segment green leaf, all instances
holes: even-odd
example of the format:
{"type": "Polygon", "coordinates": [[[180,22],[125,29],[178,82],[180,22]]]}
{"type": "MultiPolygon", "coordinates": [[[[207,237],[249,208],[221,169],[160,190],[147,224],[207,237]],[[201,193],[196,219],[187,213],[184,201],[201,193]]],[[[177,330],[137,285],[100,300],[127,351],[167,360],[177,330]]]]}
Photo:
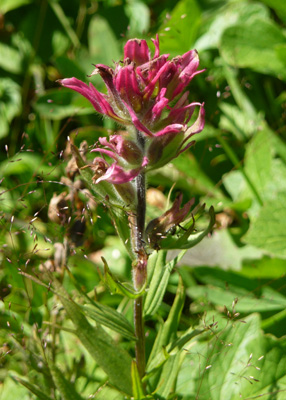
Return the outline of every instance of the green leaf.
{"type": "Polygon", "coordinates": [[[271,164],[273,153],[271,139],[269,134],[267,130],[260,131],[262,132],[257,132],[250,142],[246,145],[245,164],[245,172],[253,183],[261,198],[265,200],[265,189],[268,182],[271,178],[271,164]]]}
{"type": "Polygon", "coordinates": [[[260,327],[260,321],[258,315],[253,314],[245,319],[245,323],[226,324],[223,330],[217,335],[212,329],[206,335],[206,341],[197,342],[195,351],[191,351],[186,355],[178,376],[176,391],[178,395],[184,398],[206,400],[212,399],[219,400],[254,399],[261,398],[283,400],[285,396],[286,384],[286,363],[285,348],[286,342],[285,338],[278,340],[271,336],[263,336],[260,327]]]}
{"type": "Polygon", "coordinates": [[[251,68],[255,71],[273,75],[285,80],[286,76],[285,66],[276,55],[275,46],[286,43],[286,39],[281,30],[280,27],[272,22],[260,19],[256,19],[252,24],[239,24],[231,27],[225,30],[221,39],[221,54],[227,63],[233,66],[243,68],[251,68]]]}
{"type": "Polygon", "coordinates": [[[156,392],[156,394],[160,396],[159,398],[162,399],[167,400],[168,397],[175,383],[180,367],[180,357],[181,355],[179,351],[177,354],[171,355],[163,366],[162,371],[156,392]]]}
{"type": "MultiPolygon", "coordinates": [[[[22,108],[20,88],[19,85],[9,78],[1,78],[0,81],[0,139],[8,135],[10,131],[10,125],[14,117],[20,114],[22,108]]],[[[7,60],[7,55],[1,55],[1,42],[0,44],[0,60],[3,58],[7,60]]],[[[1,60],[0,62],[0,68],[1,66],[1,60]]],[[[11,60],[7,62],[12,62],[11,60]]]]}
{"type": "Polygon", "coordinates": [[[168,18],[166,18],[159,31],[160,33],[160,44],[161,54],[166,53],[172,56],[176,56],[190,50],[194,43],[200,23],[201,12],[196,1],[192,0],[180,0],[175,6],[168,18]]]}
{"type": "Polygon", "coordinates": [[[132,285],[128,283],[123,284],[114,277],[109,268],[105,259],[102,256],[102,259],[104,263],[104,279],[110,290],[112,294],[118,293],[122,295],[126,296],[131,299],[135,299],[141,297],[145,292],[145,286],[143,286],[141,290],[139,292],[135,291],[132,285]]]}
{"type": "Polygon", "coordinates": [[[22,72],[22,57],[19,51],[16,49],[3,43],[0,43],[0,67],[9,72],[14,74],[18,74],[22,72]]]}
{"type": "Polygon", "coordinates": [[[131,372],[132,383],[133,395],[134,400],[140,400],[145,398],[145,397],[141,381],[139,375],[136,363],[135,361],[132,361],[131,372]]]}
{"type": "Polygon", "coordinates": [[[167,319],[162,327],[159,331],[157,335],[153,346],[149,358],[147,365],[148,370],[148,363],[152,361],[152,360],[158,352],[162,350],[162,348],[166,346],[170,343],[175,340],[177,334],[177,330],[181,315],[185,299],[185,290],[181,279],[180,278],[175,299],[172,306],[167,319]]]}
{"type": "Polygon", "coordinates": [[[77,35],[73,29],[71,25],[70,21],[65,14],[65,13],[59,1],[54,0],[50,0],[49,3],[50,6],[53,10],[59,21],[62,25],[74,46],[75,47],[80,47],[80,42],[77,35]]]}
{"type": "Polygon", "coordinates": [[[211,236],[207,237],[191,250],[193,251],[187,253],[183,260],[183,264],[190,266],[219,266],[224,269],[228,269],[239,270],[241,267],[244,260],[260,259],[263,253],[263,252],[253,246],[248,245],[238,248],[230,233],[227,229],[221,229],[211,236]]]}
{"type": "Polygon", "coordinates": [[[112,308],[106,305],[97,302],[93,302],[93,304],[89,304],[82,306],[82,308],[86,316],[107,327],[119,333],[125,337],[130,340],[135,340],[134,329],[126,318],[121,314],[116,311],[112,308]]]}
{"type": "MultiPolygon", "coordinates": [[[[149,366],[157,355],[163,351],[163,361],[167,360],[167,358],[164,349],[167,345],[175,340],[177,335],[177,330],[185,300],[185,291],[183,286],[182,279],[180,279],[179,282],[175,299],[172,306],[167,319],[162,327],[160,328],[153,345],[151,353],[148,360],[147,367],[146,367],[148,371],[149,366]]],[[[150,383],[156,387],[160,378],[160,369],[156,375],[151,377],[150,383]]]]}
{"type": "Polygon", "coordinates": [[[273,255],[285,258],[286,256],[285,236],[286,216],[286,210],[285,206],[286,198],[286,192],[278,193],[277,197],[271,201],[267,202],[261,209],[256,219],[252,221],[249,230],[243,238],[244,242],[265,250],[273,255]]]}
{"type": "Polygon", "coordinates": [[[12,378],[15,380],[25,387],[31,392],[36,395],[38,400],[52,400],[52,398],[48,396],[39,389],[36,385],[32,384],[29,382],[20,378],[16,376],[12,378]]]}
{"type": "Polygon", "coordinates": [[[201,28],[204,33],[199,37],[194,46],[199,52],[208,49],[219,48],[221,37],[225,29],[238,23],[250,23],[257,18],[268,18],[270,13],[268,9],[264,5],[257,2],[255,3],[250,3],[246,1],[238,1],[236,2],[225,2],[224,5],[217,5],[218,9],[214,6],[210,12],[204,16],[204,20],[201,28]]]}
{"type": "Polygon", "coordinates": [[[191,298],[205,302],[205,304],[210,303],[222,307],[226,306],[228,310],[231,310],[234,299],[239,299],[234,309],[238,312],[247,314],[252,311],[257,312],[276,311],[284,309],[286,306],[286,298],[274,290],[268,287],[261,288],[261,296],[258,297],[244,289],[237,287],[233,287],[228,290],[220,287],[213,287],[209,285],[204,286],[196,286],[188,289],[187,293],[191,298]]]}
{"type": "MultiPolygon", "coordinates": [[[[180,154],[180,157],[175,158],[171,163],[183,174],[182,186],[185,191],[186,187],[186,180],[189,180],[192,186],[192,190],[196,190],[200,193],[208,193],[212,197],[218,196],[222,197],[222,191],[215,186],[213,181],[210,178],[203,170],[200,164],[194,156],[188,152],[180,154]]],[[[179,176],[172,177],[179,183],[179,176]]]]}
{"type": "Polygon", "coordinates": [[[49,369],[51,373],[54,383],[56,387],[60,393],[63,399],[64,400],[83,400],[83,398],[78,394],[74,388],[73,384],[66,379],[61,371],[54,365],[49,365],[49,369]]]}
{"type": "Polygon", "coordinates": [[[129,26],[129,34],[131,38],[139,34],[143,34],[148,32],[150,24],[150,11],[147,5],[143,2],[139,0],[127,0],[127,5],[126,3],[125,10],[126,14],[129,18],[130,21],[129,26]]]}
{"type": "Polygon", "coordinates": [[[186,250],[183,250],[174,259],[165,265],[165,261],[166,253],[161,251],[161,257],[158,257],[152,278],[149,289],[148,289],[144,305],[144,312],[145,316],[149,316],[153,315],[157,311],[161,304],[164,295],[167,288],[168,283],[171,272],[178,262],[179,262],[186,252],[186,250]]]}
{"type": "Polygon", "coordinates": [[[94,113],[94,109],[91,105],[90,102],[83,97],[72,91],[64,88],[60,88],[58,89],[51,89],[46,91],[44,95],[39,97],[33,105],[35,109],[42,117],[53,120],[60,120],[65,118],[74,116],[79,115],[86,115],[94,113]]]}
{"type": "Polygon", "coordinates": [[[68,316],[72,321],[76,328],[76,334],[86,349],[108,376],[110,383],[122,391],[128,394],[132,394],[131,373],[131,358],[127,352],[118,346],[100,325],[92,326],[87,320],[79,307],[69,297],[62,286],[55,280],[53,280],[53,284],[60,295],[60,299],[68,316]]]}
{"type": "Polygon", "coordinates": [[[165,399],[174,385],[176,379],[182,362],[184,358],[187,353],[188,348],[192,347],[194,343],[192,339],[203,333],[204,329],[203,330],[190,328],[178,339],[173,342],[168,344],[167,348],[163,348],[150,362],[147,369],[147,377],[152,379],[154,373],[161,372],[160,378],[155,380],[155,385],[157,389],[153,388],[156,393],[160,393],[163,397],[165,399]]]}
{"type": "Polygon", "coordinates": [[[89,51],[94,60],[96,64],[101,64],[112,65],[114,61],[119,61],[121,57],[118,46],[118,43],[114,34],[107,20],[99,15],[95,15],[91,20],[88,29],[88,37],[89,51]]]}
{"type": "Polygon", "coordinates": [[[0,14],[4,14],[10,11],[18,8],[25,5],[29,4],[34,0],[1,0],[0,9],[0,14]]]}
{"type": "Polygon", "coordinates": [[[286,5],[284,1],[278,0],[262,0],[262,2],[266,4],[275,11],[280,18],[285,22],[286,20],[286,5]]]}
{"type": "MultiPolygon", "coordinates": [[[[86,72],[85,74],[79,64],[73,60],[72,60],[65,56],[59,56],[54,60],[55,64],[59,71],[62,76],[67,77],[75,77],[83,81],[87,80],[86,79],[86,72]]],[[[90,104],[89,107],[90,109],[90,104]]]]}
{"type": "Polygon", "coordinates": [[[31,399],[31,395],[27,389],[23,386],[16,382],[15,381],[14,377],[12,377],[8,376],[1,385],[0,393],[1,397],[1,400],[9,400],[14,399],[29,400],[31,399]]]}

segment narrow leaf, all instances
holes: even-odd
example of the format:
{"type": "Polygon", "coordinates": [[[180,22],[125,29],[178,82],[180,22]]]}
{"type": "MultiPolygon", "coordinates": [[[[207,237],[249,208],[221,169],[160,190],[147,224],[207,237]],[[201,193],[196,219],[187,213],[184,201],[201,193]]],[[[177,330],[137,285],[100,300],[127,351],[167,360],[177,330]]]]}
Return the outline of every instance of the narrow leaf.
{"type": "Polygon", "coordinates": [[[52,398],[48,396],[39,389],[36,385],[32,384],[31,383],[16,376],[13,376],[12,378],[28,389],[31,392],[36,395],[38,400],[52,400],[52,398]]]}
{"type": "Polygon", "coordinates": [[[57,290],[61,295],[60,299],[65,309],[68,316],[72,321],[76,328],[76,334],[82,343],[101,368],[105,371],[109,378],[110,383],[125,393],[130,394],[132,393],[131,375],[131,358],[127,352],[119,347],[103,329],[100,325],[93,327],[87,320],[80,308],[73,300],[69,298],[64,288],[60,285],[58,281],[54,280],[53,283],[57,290]]]}
{"type": "Polygon", "coordinates": [[[152,280],[151,281],[149,289],[147,293],[146,300],[144,306],[144,312],[145,316],[151,316],[157,311],[161,304],[164,295],[167,288],[168,283],[171,272],[176,265],[186,253],[186,250],[184,250],[179,253],[180,254],[164,266],[165,265],[161,262],[165,260],[165,256],[159,259],[156,265],[152,280]]]}
{"type": "MultiPolygon", "coordinates": [[[[164,348],[171,342],[176,339],[177,330],[183,307],[185,299],[185,292],[183,284],[181,278],[180,278],[175,299],[172,306],[167,319],[162,327],[159,331],[156,338],[148,361],[147,368],[148,369],[149,364],[156,355],[163,350],[164,354],[164,348]]],[[[156,387],[160,378],[160,370],[150,379],[151,385],[156,387]]]]}
{"type": "Polygon", "coordinates": [[[95,303],[83,306],[82,308],[86,316],[107,327],[119,333],[123,336],[130,340],[135,340],[135,337],[133,328],[127,319],[121,314],[112,308],[102,304],[95,302],[95,303]]]}
{"type": "Polygon", "coordinates": [[[140,400],[145,398],[143,389],[141,381],[139,375],[136,363],[135,361],[132,361],[131,370],[132,386],[133,392],[133,396],[134,400],[140,400]]]}
{"type": "MultiPolygon", "coordinates": [[[[184,303],[185,299],[185,291],[183,286],[182,279],[180,279],[175,299],[172,306],[167,319],[164,324],[162,328],[159,332],[154,343],[149,359],[151,361],[155,355],[176,338],[176,334],[180,318],[184,303]]],[[[148,369],[148,363],[147,366],[148,369]]]]}
{"type": "Polygon", "coordinates": [[[67,380],[64,376],[62,372],[54,365],[49,365],[49,369],[51,373],[54,383],[61,395],[63,400],[83,400],[83,399],[75,390],[72,383],[67,380]]]}

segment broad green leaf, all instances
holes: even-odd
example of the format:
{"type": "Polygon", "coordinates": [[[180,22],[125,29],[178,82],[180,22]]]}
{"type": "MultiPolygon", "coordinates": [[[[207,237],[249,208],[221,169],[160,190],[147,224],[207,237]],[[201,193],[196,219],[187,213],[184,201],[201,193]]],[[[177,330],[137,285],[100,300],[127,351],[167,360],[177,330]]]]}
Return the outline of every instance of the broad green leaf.
{"type": "Polygon", "coordinates": [[[280,294],[274,290],[268,287],[261,288],[261,296],[258,297],[244,289],[238,287],[227,290],[224,288],[207,286],[196,286],[188,289],[187,293],[191,298],[205,302],[207,304],[208,302],[221,307],[226,306],[228,310],[231,310],[233,302],[238,299],[235,309],[238,312],[247,314],[252,311],[255,312],[276,311],[284,309],[286,306],[286,297],[280,294]]]}
{"type": "Polygon", "coordinates": [[[260,322],[258,315],[253,314],[245,319],[245,323],[226,324],[225,328],[218,334],[210,330],[208,334],[210,340],[196,343],[196,348],[188,352],[178,376],[176,391],[182,398],[206,400],[212,399],[219,400],[228,400],[265,398],[270,400],[274,395],[277,400],[284,400],[286,389],[286,375],[285,338],[278,340],[270,336],[264,336],[259,328],[260,322]]]}
{"type": "Polygon", "coordinates": [[[39,97],[34,104],[34,108],[42,117],[54,120],[60,120],[67,117],[71,117],[79,115],[86,115],[94,113],[94,109],[91,105],[88,100],[74,92],[73,91],[64,89],[59,87],[58,89],[51,89],[47,91],[44,95],[39,97]]]}
{"type": "Polygon", "coordinates": [[[83,81],[87,80],[86,79],[86,75],[78,63],[73,60],[72,60],[65,56],[60,56],[55,59],[55,64],[59,71],[61,75],[62,76],[66,78],[73,77],[75,77],[83,81]]]}
{"type": "Polygon", "coordinates": [[[200,52],[200,51],[213,48],[218,48],[220,44],[220,40],[223,33],[227,28],[238,23],[250,23],[257,18],[269,18],[269,10],[263,5],[257,2],[256,3],[252,3],[245,1],[237,1],[235,2],[225,2],[223,6],[218,9],[213,8],[213,12],[205,15],[201,29],[204,32],[196,42],[194,47],[200,52]]]}
{"type": "Polygon", "coordinates": [[[262,0],[262,2],[266,4],[275,11],[280,18],[285,22],[286,20],[286,5],[284,1],[282,0],[262,0]]]}
{"type": "Polygon", "coordinates": [[[131,358],[127,352],[119,347],[103,329],[100,325],[92,326],[87,320],[79,307],[69,297],[62,286],[57,281],[53,280],[53,284],[61,296],[60,299],[68,316],[72,321],[76,328],[76,334],[84,346],[97,363],[105,372],[108,375],[110,383],[122,391],[128,394],[132,394],[131,373],[131,358]]]}
{"type": "Polygon", "coordinates": [[[257,132],[259,121],[258,122],[253,119],[251,119],[249,113],[244,112],[240,110],[237,106],[226,103],[221,103],[220,108],[223,113],[221,116],[219,124],[220,128],[231,132],[236,136],[238,140],[243,141],[248,137],[252,136],[256,132],[257,132]]]}
{"type": "Polygon", "coordinates": [[[129,27],[129,34],[131,38],[139,34],[143,34],[148,32],[150,23],[150,12],[149,8],[143,1],[137,0],[128,0],[125,7],[125,11],[128,16],[130,21],[129,27]]]}
{"type": "Polygon", "coordinates": [[[286,196],[285,191],[277,194],[276,198],[266,203],[261,209],[256,219],[252,220],[249,230],[243,238],[244,242],[265,250],[266,251],[276,256],[282,257],[286,257],[285,235],[286,215],[286,210],[285,206],[286,202],[286,196]]]}
{"type": "MultiPolygon", "coordinates": [[[[175,159],[172,162],[183,175],[183,180],[182,185],[185,191],[186,180],[190,180],[190,185],[196,190],[200,193],[208,193],[212,198],[217,196],[222,197],[223,195],[221,190],[216,187],[210,178],[203,170],[200,165],[195,156],[188,152],[185,152],[175,159]]],[[[174,180],[179,181],[179,176],[174,176],[174,180]]],[[[176,184],[176,188],[178,187],[176,184]]]]}
{"type": "Polygon", "coordinates": [[[22,57],[19,51],[19,50],[16,49],[3,43],[0,43],[0,68],[2,68],[9,73],[18,74],[22,72],[22,57]]]}
{"type": "Polygon", "coordinates": [[[233,66],[243,68],[251,68],[255,71],[273,75],[281,79],[286,79],[286,74],[284,65],[277,56],[275,50],[276,45],[286,44],[286,39],[281,30],[280,27],[272,22],[260,19],[256,19],[252,24],[239,24],[231,27],[225,30],[221,39],[221,45],[220,49],[222,57],[224,58],[226,62],[233,66]]]}
{"type": "Polygon", "coordinates": [[[168,17],[161,26],[159,31],[160,39],[160,45],[161,53],[165,53],[169,54],[173,57],[186,52],[192,48],[196,37],[200,22],[201,13],[197,2],[193,0],[179,0],[168,17]]]}
{"type": "Polygon", "coordinates": [[[37,168],[40,168],[42,174],[48,174],[51,179],[54,176],[51,168],[43,163],[43,157],[39,154],[28,153],[22,152],[24,153],[18,153],[12,157],[7,160],[3,161],[0,165],[0,172],[1,176],[8,176],[13,174],[17,175],[26,174],[34,174],[37,170],[37,168]]]}
{"type": "Polygon", "coordinates": [[[130,340],[135,340],[134,332],[133,328],[126,318],[121,314],[116,311],[112,308],[106,305],[97,302],[93,302],[93,304],[85,304],[82,308],[86,316],[107,327],[119,333],[125,337],[130,340]]]}
{"type": "MultiPolygon", "coordinates": [[[[20,86],[10,78],[1,78],[0,81],[0,139],[8,135],[10,131],[10,125],[14,117],[20,114],[22,107],[21,101],[20,86]]],[[[1,54],[1,42],[0,45],[0,60],[3,58],[7,60],[7,55],[1,54]]],[[[11,60],[7,62],[14,63],[11,60]]],[[[1,60],[0,62],[0,68],[1,66],[1,60]]]]}
{"type": "Polygon", "coordinates": [[[178,262],[179,262],[186,252],[186,250],[182,250],[178,256],[164,266],[165,257],[161,258],[158,257],[155,268],[146,297],[144,305],[144,312],[145,316],[150,316],[154,314],[159,308],[166,290],[171,272],[178,262]]]}
{"type": "Polygon", "coordinates": [[[246,145],[245,164],[245,172],[251,180],[259,194],[262,199],[265,199],[265,189],[268,182],[271,178],[271,163],[273,155],[273,151],[271,145],[271,139],[269,135],[267,130],[263,130],[262,132],[257,132],[250,142],[246,145]]]}
{"type": "Polygon", "coordinates": [[[88,37],[89,51],[91,55],[94,59],[94,63],[99,64],[104,64],[112,66],[114,61],[119,61],[122,57],[118,47],[118,43],[114,34],[107,20],[99,15],[94,15],[89,23],[88,32],[88,37]]]}
{"type": "Polygon", "coordinates": [[[83,400],[83,398],[78,394],[74,388],[74,385],[64,377],[63,373],[54,365],[49,365],[49,369],[51,373],[54,383],[56,387],[60,393],[63,399],[64,400],[83,400]]]}

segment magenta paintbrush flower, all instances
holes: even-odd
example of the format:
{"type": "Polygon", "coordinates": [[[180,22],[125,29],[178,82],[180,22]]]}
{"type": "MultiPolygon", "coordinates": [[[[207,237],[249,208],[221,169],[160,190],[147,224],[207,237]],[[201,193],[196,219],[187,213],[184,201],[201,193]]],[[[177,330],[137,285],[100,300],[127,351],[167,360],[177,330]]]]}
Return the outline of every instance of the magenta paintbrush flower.
{"type": "Polygon", "coordinates": [[[116,165],[109,169],[108,177],[101,179],[107,179],[111,182],[118,172],[119,164],[123,159],[124,168],[129,164],[133,164],[132,169],[133,173],[126,173],[126,180],[122,177],[122,182],[130,181],[135,173],[143,168],[152,169],[161,167],[191,146],[194,142],[189,140],[194,134],[200,132],[204,126],[204,105],[198,102],[188,103],[188,91],[182,93],[195,75],[204,71],[198,70],[199,60],[198,53],[194,49],[181,56],[168,60],[169,54],[159,55],[159,41],[158,36],[153,41],[155,48],[155,52],[152,58],[146,41],[137,39],[128,40],[124,48],[124,57],[123,62],[116,63],[115,69],[98,63],[91,75],[100,74],[107,88],[107,94],[100,93],[91,83],[88,85],[74,77],[60,80],[61,85],[79,92],[91,102],[96,111],[113,119],[122,125],[126,126],[130,133],[129,139],[117,140],[117,145],[114,145],[114,140],[109,142],[104,138],[100,143],[111,150],[94,149],[114,158],[116,165]],[[135,135],[136,130],[145,136],[145,144],[144,149],[136,144],[135,135]],[[200,109],[196,120],[189,128],[188,124],[197,105],[200,109]]]}

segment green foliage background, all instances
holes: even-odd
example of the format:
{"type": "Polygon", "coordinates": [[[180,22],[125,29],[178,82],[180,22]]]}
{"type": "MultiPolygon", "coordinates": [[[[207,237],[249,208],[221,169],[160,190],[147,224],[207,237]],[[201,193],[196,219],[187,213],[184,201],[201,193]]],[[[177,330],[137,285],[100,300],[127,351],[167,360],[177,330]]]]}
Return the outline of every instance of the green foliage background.
{"type": "MultiPolygon", "coordinates": [[[[286,217],[286,32],[286,6],[284,0],[241,1],[197,0],[164,1],[158,0],[0,0],[0,337],[0,399],[124,399],[124,395],[106,383],[106,375],[83,346],[82,332],[75,335],[68,315],[76,318],[78,309],[64,310],[50,291],[22,274],[28,274],[43,280],[40,264],[54,256],[54,243],[61,242],[66,228],[50,222],[47,216],[48,205],[53,195],[67,190],[59,181],[64,174],[67,160],[64,151],[68,136],[78,144],[85,139],[91,144],[117,126],[95,114],[91,105],[77,94],[58,87],[57,79],[74,76],[87,82],[91,79],[100,91],[105,89],[98,77],[87,78],[96,63],[110,64],[121,59],[124,44],[128,38],[138,37],[149,40],[159,32],[161,53],[168,53],[172,58],[196,47],[205,72],[197,76],[190,85],[190,99],[206,103],[206,129],[196,137],[197,144],[169,165],[151,174],[148,186],[158,188],[167,196],[175,181],[174,193],[182,190],[186,202],[191,196],[208,207],[213,205],[217,214],[217,225],[212,235],[190,250],[172,273],[162,303],[147,320],[147,355],[151,355],[148,366],[151,371],[156,356],[159,361],[161,347],[174,342],[173,351],[160,376],[153,375],[152,380],[156,399],[174,398],[187,400],[286,399],[286,337],[286,239],[285,235],[286,217]],[[180,346],[175,340],[175,331],[187,331],[195,326],[202,334],[180,346]],[[151,348],[156,336],[157,344],[151,348]]],[[[103,207],[99,205],[94,213],[90,212],[82,244],[76,247],[68,265],[73,275],[66,275],[62,283],[77,304],[83,305],[83,292],[91,297],[96,286],[96,299],[107,308],[95,313],[87,310],[85,315],[103,323],[115,342],[122,344],[124,365],[130,363],[127,352],[132,355],[132,304],[118,295],[111,295],[100,279],[101,255],[106,258],[113,273],[123,280],[130,280],[130,262],[103,207]],[[119,311],[126,317],[122,321],[111,309],[119,311]]],[[[161,210],[149,207],[149,218],[154,218],[161,210]]],[[[140,390],[135,391],[135,398],[141,399],[140,390]]],[[[93,330],[95,340],[101,332],[93,330]]],[[[81,328],[80,320],[72,321],[81,328]]]]}

